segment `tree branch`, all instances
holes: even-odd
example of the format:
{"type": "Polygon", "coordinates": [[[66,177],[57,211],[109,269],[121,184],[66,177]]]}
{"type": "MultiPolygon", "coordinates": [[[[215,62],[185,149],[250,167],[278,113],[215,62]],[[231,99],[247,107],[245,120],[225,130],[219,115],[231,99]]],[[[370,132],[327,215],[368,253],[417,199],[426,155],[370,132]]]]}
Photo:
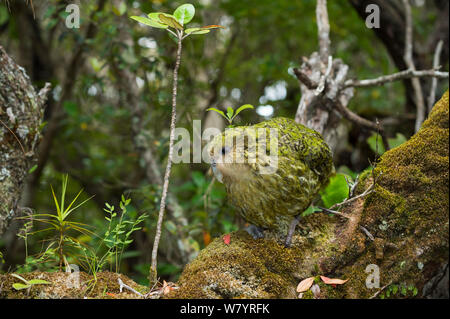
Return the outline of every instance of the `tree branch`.
{"type": "Polygon", "coordinates": [[[347,80],[344,84],[344,88],[349,87],[366,87],[383,85],[387,83],[392,82],[399,80],[407,79],[415,77],[433,77],[437,78],[444,79],[449,77],[449,72],[444,72],[438,71],[434,69],[428,70],[422,70],[418,71],[410,69],[388,75],[377,77],[379,78],[360,80],[351,80],[353,79],[347,80]]]}
{"type": "MultiPolygon", "coordinates": [[[[430,92],[428,100],[428,112],[430,113],[435,102],[435,98],[437,83],[437,79],[435,76],[432,80],[431,85],[430,92]]],[[[436,69],[440,66],[439,65],[440,57],[443,45],[443,41],[441,39],[437,44],[433,60],[433,68],[436,69]]]]}

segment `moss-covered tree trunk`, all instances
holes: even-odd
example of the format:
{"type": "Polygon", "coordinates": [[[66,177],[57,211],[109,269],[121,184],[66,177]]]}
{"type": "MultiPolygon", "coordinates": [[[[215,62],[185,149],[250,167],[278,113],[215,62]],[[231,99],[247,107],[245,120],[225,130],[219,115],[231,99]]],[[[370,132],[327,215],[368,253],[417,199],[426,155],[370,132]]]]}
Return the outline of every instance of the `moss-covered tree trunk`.
{"type": "MultiPolygon", "coordinates": [[[[374,173],[377,181],[374,192],[347,205],[342,211],[348,218],[317,213],[304,218],[299,226],[291,248],[283,248],[282,239],[266,232],[266,239],[254,240],[244,231],[231,233],[231,242],[228,246],[219,237],[202,251],[197,258],[184,269],[179,281],[180,288],[170,295],[175,298],[297,298],[296,286],[302,279],[321,275],[331,278],[349,279],[345,284],[334,286],[318,282],[320,290],[319,298],[365,298],[385,296],[394,297],[448,297],[449,222],[449,98],[448,91],[435,106],[429,118],[418,132],[407,142],[383,155],[374,173]],[[379,270],[379,285],[377,288],[375,268],[379,270]]],[[[369,171],[363,174],[357,191],[361,193],[372,184],[372,175],[369,171]]],[[[311,291],[307,291],[302,298],[314,297],[311,291]]]]}
{"type": "Polygon", "coordinates": [[[0,237],[8,226],[11,219],[17,215],[17,207],[23,187],[24,180],[36,157],[35,151],[40,138],[40,127],[42,120],[46,96],[50,88],[49,83],[38,93],[36,93],[24,69],[17,65],[6,53],[0,45],[0,171],[0,237]]]}

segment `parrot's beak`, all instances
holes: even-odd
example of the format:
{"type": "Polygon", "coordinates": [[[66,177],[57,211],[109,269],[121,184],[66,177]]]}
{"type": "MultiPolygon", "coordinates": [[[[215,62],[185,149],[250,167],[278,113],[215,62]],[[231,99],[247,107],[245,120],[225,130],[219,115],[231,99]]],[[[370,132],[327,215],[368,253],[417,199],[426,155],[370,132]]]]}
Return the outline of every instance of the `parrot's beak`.
{"type": "Polygon", "coordinates": [[[222,174],[217,167],[217,164],[215,160],[213,159],[211,159],[211,167],[214,174],[217,180],[221,183],[223,183],[223,176],[222,174]]]}

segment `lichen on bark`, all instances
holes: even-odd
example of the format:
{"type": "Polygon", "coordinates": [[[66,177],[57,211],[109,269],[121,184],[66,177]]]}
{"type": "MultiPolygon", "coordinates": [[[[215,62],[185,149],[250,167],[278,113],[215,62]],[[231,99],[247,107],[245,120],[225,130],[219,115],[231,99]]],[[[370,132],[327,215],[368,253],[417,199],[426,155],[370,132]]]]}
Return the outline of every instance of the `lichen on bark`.
{"type": "Polygon", "coordinates": [[[34,89],[24,69],[16,64],[6,53],[0,45],[0,163],[0,235],[6,230],[12,218],[17,215],[17,207],[20,197],[24,180],[33,164],[36,158],[36,149],[41,137],[40,132],[46,96],[50,88],[48,83],[38,94],[34,89]]]}
{"type": "MultiPolygon", "coordinates": [[[[377,181],[374,192],[347,205],[342,210],[349,218],[345,219],[320,213],[310,215],[302,220],[293,239],[292,248],[285,248],[282,244],[282,239],[267,231],[265,239],[254,240],[243,231],[231,233],[231,244],[226,245],[220,237],[216,239],[202,251],[196,259],[186,266],[179,280],[180,289],[171,293],[170,298],[297,298],[295,288],[299,281],[308,277],[322,275],[336,278],[349,279],[347,283],[335,287],[319,282],[321,298],[371,298],[383,288],[393,284],[418,289],[417,297],[448,296],[448,285],[440,285],[444,290],[436,293],[436,278],[448,281],[449,237],[449,101],[448,90],[434,107],[428,119],[423,123],[422,127],[411,139],[400,146],[383,154],[374,172],[377,181]],[[370,273],[366,271],[368,265],[376,265],[380,272],[380,287],[371,288],[366,287],[366,280],[370,273]],[[372,241],[362,230],[361,225],[375,237],[372,241]]],[[[361,192],[372,183],[371,174],[366,172],[357,191],[361,192]]],[[[313,294],[304,294],[304,298],[313,294]]]]}

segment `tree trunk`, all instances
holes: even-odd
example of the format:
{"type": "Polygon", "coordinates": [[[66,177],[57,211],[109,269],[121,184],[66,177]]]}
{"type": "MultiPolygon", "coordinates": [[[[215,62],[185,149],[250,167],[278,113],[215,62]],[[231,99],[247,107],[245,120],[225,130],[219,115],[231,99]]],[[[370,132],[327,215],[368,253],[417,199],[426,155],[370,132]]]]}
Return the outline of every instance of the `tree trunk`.
{"type": "MultiPolygon", "coordinates": [[[[170,298],[297,298],[296,286],[302,279],[320,275],[332,278],[349,279],[344,285],[329,285],[319,280],[320,293],[313,294],[310,289],[303,294],[302,298],[378,298],[388,291],[391,298],[407,297],[448,298],[449,218],[449,98],[447,90],[417,134],[400,146],[385,153],[381,158],[374,172],[376,184],[373,192],[348,204],[340,212],[346,217],[317,213],[307,216],[300,223],[291,248],[284,248],[282,240],[266,230],[264,239],[254,240],[244,231],[232,232],[229,246],[220,237],[206,247],[193,262],[186,266],[179,280],[180,289],[173,291],[170,298]]],[[[360,194],[373,183],[371,171],[362,173],[356,192],[360,194]]]]}
{"type": "Polygon", "coordinates": [[[40,140],[40,126],[42,121],[46,97],[51,85],[47,84],[40,92],[36,93],[29,78],[22,67],[18,66],[6,53],[0,45],[0,163],[0,236],[4,233],[12,218],[18,215],[18,204],[22,191],[24,180],[36,159],[35,151],[40,140]]]}

